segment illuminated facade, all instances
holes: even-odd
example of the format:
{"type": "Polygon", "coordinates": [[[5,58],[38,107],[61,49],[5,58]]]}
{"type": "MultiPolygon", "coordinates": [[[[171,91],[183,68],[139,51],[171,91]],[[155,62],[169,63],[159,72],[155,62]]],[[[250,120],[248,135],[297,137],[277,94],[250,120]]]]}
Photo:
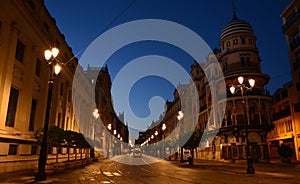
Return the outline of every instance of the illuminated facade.
{"type": "MultiPolygon", "coordinates": [[[[73,75],[77,66],[77,60],[74,56],[71,49],[66,42],[64,36],[57,27],[55,21],[51,16],[44,5],[44,1],[26,1],[13,0],[1,2],[0,13],[0,51],[2,54],[0,56],[0,150],[1,160],[0,172],[6,172],[16,170],[31,168],[37,163],[39,148],[35,134],[44,124],[50,71],[44,58],[44,50],[54,46],[58,48],[60,52],[57,58],[60,62],[68,64],[63,65],[61,73],[55,77],[50,115],[50,125],[55,125],[65,130],[80,131],[77,125],[78,120],[75,120],[72,103],[72,87],[73,75]],[[19,159],[27,163],[25,164],[17,161],[19,159]]],[[[86,118],[81,120],[88,121],[86,118]]]]}
{"type": "MultiPolygon", "coordinates": [[[[238,18],[234,12],[232,20],[224,26],[221,33],[220,50],[215,52],[219,62],[222,67],[227,89],[219,89],[215,92],[217,97],[227,92],[227,97],[224,99],[218,99],[218,106],[222,106],[226,105],[224,118],[216,120],[221,121],[221,125],[216,137],[210,142],[206,149],[202,150],[201,158],[208,158],[230,160],[246,160],[246,136],[245,123],[247,123],[248,129],[248,137],[251,156],[254,162],[269,162],[268,149],[266,139],[267,133],[272,129],[271,114],[271,98],[269,92],[265,90],[265,86],[269,81],[270,77],[266,74],[262,73],[261,66],[261,62],[258,49],[256,46],[256,38],[252,26],[247,22],[238,18]],[[233,84],[238,84],[237,77],[243,76],[247,83],[250,78],[255,79],[255,85],[251,91],[246,92],[243,96],[239,94],[232,95],[229,89],[233,84]]],[[[209,109],[209,100],[207,103],[207,112],[209,109]]]]}
{"type": "Polygon", "coordinates": [[[275,156],[276,154],[274,153],[277,147],[281,144],[286,144],[290,146],[294,150],[293,159],[300,160],[300,2],[296,0],[292,0],[290,4],[284,10],[281,15],[283,22],[282,30],[287,42],[288,51],[290,66],[292,77],[292,81],[282,88],[278,89],[276,93],[273,96],[274,105],[273,106],[273,110],[275,117],[273,117],[275,126],[274,131],[271,132],[269,136],[270,152],[275,156]]]}

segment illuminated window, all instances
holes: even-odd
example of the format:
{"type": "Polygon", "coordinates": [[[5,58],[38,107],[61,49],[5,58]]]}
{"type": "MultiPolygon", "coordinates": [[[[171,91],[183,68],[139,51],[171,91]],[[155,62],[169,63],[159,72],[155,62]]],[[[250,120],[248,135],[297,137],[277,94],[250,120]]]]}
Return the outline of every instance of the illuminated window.
{"type": "Polygon", "coordinates": [[[234,39],[233,42],[234,45],[238,44],[238,39],[234,39]]]}
{"type": "Polygon", "coordinates": [[[230,45],[230,41],[227,41],[226,44],[227,47],[231,46],[230,45]]]}

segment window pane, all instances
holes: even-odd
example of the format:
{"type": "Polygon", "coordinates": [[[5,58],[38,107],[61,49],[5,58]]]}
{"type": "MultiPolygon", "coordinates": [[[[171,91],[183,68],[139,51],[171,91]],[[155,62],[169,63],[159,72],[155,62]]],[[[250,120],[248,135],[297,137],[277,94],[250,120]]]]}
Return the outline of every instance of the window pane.
{"type": "Polygon", "coordinates": [[[23,58],[24,54],[25,46],[19,39],[17,42],[16,52],[15,57],[18,61],[23,62],[23,58]]]}
{"type": "Polygon", "coordinates": [[[18,145],[12,144],[10,144],[9,147],[9,151],[8,155],[17,155],[17,149],[18,145]]]}
{"type": "Polygon", "coordinates": [[[238,44],[238,39],[234,39],[233,42],[234,45],[238,44]]]}
{"type": "Polygon", "coordinates": [[[60,88],[60,95],[63,95],[63,83],[61,81],[60,88]]]}
{"type": "Polygon", "coordinates": [[[37,102],[35,99],[32,99],[31,110],[30,118],[29,127],[29,131],[33,131],[34,129],[35,116],[36,112],[37,102]]]}
{"type": "Polygon", "coordinates": [[[31,151],[31,155],[36,155],[37,153],[37,146],[32,146],[31,151]]]}
{"type": "Polygon", "coordinates": [[[0,20],[0,36],[1,38],[2,28],[2,22],[0,20]]]}
{"type": "Polygon", "coordinates": [[[241,66],[244,67],[245,67],[245,58],[243,57],[241,57],[241,66]]]}
{"type": "Polygon", "coordinates": [[[14,124],[16,112],[18,100],[19,91],[17,89],[13,88],[11,88],[10,93],[8,108],[7,114],[6,121],[5,125],[7,126],[14,127],[14,124]]]}
{"type": "Polygon", "coordinates": [[[35,75],[39,77],[40,75],[41,66],[41,62],[38,58],[36,61],[35,75]]]}
{"type": "Polygon", "coordinates": [[[245,38],[241,38],[241,43],[244,44],[246,43],[245,38]]]}

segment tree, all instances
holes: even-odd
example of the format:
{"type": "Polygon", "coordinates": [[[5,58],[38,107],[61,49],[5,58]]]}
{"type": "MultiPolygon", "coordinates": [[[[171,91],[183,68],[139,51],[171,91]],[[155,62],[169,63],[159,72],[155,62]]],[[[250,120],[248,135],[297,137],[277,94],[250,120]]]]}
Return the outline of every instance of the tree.
{"type": "MultiPolygon", "coordinates": [[[[56,162],[58,162],[58,157],[59,151],[61,147],[61,144],[64,143],[64,130],[56,126],[52,125],[50,127],[49,125],[48,132],[47,145],[47,149],[53,147],[57,147],[58,149],[56,153],[56,162]]],[[[35,132],[35,136],[37,139],[39,144],[43,143],[42,142],[43,132],[44,128],[43,127],[41,128],[35,132]]]]}
{"type": "Polygon", "coordinates": [[[81,158],[79,159],[82,159],[82,149],[86,148],[90,148],[91,147],[85,138],[83,134],[79,133],[77,133],[76,136],[76,144],[79,149],[80,147],[80,152],[81,156],[80,154],[81,158]]]}
{"type": "MultiPolygon", "coordinates": [[[[76,132],[75,132],[68,130],[69,131],[65,131],[64,138],[65,141],[67,146],[68,160],[69,162],[70,158],[70,147],[75,147],[76,145],[76,132]]],[[[76,155],[75,158],[76,160],[76,155]]]]}
{"type": "Polygon", "coordinates": [[[192,165],[193,164],[194,156],[194,149],[199,146],[200,141],[203,134],[203,132],[199,129],[195,129],[192,134],[190,132],[186,133],[182,136],[183,138],[183,140],[187,140],[187,141],[183,146],[183,148],[189,149],[191,154],[191,159],[192,159],[190,164],[192,165]],[[189,136],[191,137],[188,137],[189,136]]]}

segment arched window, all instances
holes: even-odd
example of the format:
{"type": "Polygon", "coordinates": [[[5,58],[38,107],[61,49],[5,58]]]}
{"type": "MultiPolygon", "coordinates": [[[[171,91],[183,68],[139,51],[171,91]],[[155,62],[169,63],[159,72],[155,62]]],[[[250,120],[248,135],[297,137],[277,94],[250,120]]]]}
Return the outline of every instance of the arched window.
{"type": "Polygon", "coordinates": [[[257,110],[257,105],[256,103],[252,101],[252,102],[249,103],[249,116],[250,124],[259,124],[259,117],[256,110],[257,110]]]}
{"type": "Polygon", "coordinates": [[[234,39],[233,42],[234,45],[238,44],[238,39],[234,39]]]}
{"type": "MultiPolygon", "coordinates": [[[[260,112],[261,116],[261,120],[262,124],[268,124],[269,123],[268,119],[268,115],[267,106],[265,103],[261,103],[261,108],[260,112]]],[[[275,110],[274,108],[274,112],[275,114],[275,110]]]]}
{"type": "Polygon", "coordinates": [[[241,57],[241,66],[243,67],[247,66],[245,64],[245,58],[243,57],[241,57]]]}
{"type": "Polygon", "coordinates": [[[232,115],[232,104],[230,101],[228,104],[227,102],[225,115],[226,119],[226,123],[228,127],[229,126],[234,125],[234,121],[232,115]]]}
{"type": "Polygon", "coordinates": [[[250,67],[251,66],[250,57],[246,57],[246,62],[248,67],[250,67]]]}
{"type": "Polygon", "coordinates": [[[229,126],[233,125],[232,117],[232,113],[231,108],[228,110],[227,111],[227,126],[229,126]]]}
{"type": "Polygon", "coordinates": [[[252,39],[249,39],[249,44],[252,45],[252,39]]]}
{"type": "Polygon", "coordinates": [[[227,41],[226,44],[227,47],[231,46],[230,45],[230,41],[227,41]]]}
{"type": "Polygon", "coordinates": [[[242,37],[241,39],[241,43],[244,44],[246,44],[245,38],[242,37]]]}
{"type": "Polygon", "coordinates": [[[236,125],[244,126],[244,125],[247,121],[245,117],[244,104],[242,101],[240,101],[236,103],[236,125]]]}

